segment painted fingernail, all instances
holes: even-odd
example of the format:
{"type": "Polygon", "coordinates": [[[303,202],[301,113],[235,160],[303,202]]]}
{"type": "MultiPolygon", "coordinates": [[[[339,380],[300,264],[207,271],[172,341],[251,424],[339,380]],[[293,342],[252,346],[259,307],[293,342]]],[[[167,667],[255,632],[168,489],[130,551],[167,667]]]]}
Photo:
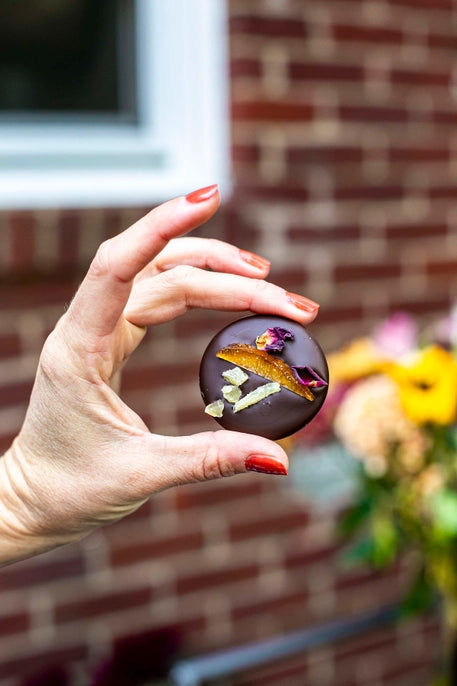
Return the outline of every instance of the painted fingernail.
{"type": "Polygon", "coordinates": [[[319,304],[309,299],[297,294],[288,292],[286,294],[288,300],[297,308],[303,311],[310,312],[315,312],[319,308],[319,304]]]}
{"type": "Polygon", "coordinates": [[[208,200],[216,194],[218,190],[218,184],[214,184],[194,191],[189,194],[185,196],[187,201],[191,203],[196,204],[208,200]]]}
{"type": "Polygon", "coordinates": [[[271,265],[270,261],[258,255],[248,251],[240,250],[239,252],[242,259],[249,264],[254,267],[258,269],[264,270],[271,265]]]}
{"type": "Polygon", "coordinates": [[[282,475],[287,475],[287,469],[283,464],[274,458],[262,455],[250,455],[245,462],[245,467],[247,471],[253,471],[267,474],[282,475]]]}

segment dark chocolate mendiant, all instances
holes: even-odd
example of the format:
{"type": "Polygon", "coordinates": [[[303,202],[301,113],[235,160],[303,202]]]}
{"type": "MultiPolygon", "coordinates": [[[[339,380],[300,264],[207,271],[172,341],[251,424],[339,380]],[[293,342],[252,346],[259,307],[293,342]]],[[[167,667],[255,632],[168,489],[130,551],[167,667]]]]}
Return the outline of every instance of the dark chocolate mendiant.
{"type": "Polygon", "coordinates": [[[303,326],[287,318],[265,315],[254,315],[237,320],[223,329],[212,339],[203,356],[200,368],[200,387],[206,409],[225,429],[260,435],[275,440],[291,435],[309,423],[323,405],[328,389],[328,367],[324,354],[319,345],[303,326]]]}

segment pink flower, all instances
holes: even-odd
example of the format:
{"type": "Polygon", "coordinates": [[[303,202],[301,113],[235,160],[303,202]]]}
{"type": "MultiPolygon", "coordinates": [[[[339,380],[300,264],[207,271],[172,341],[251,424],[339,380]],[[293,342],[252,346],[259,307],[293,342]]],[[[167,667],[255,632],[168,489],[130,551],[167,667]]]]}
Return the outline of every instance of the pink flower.
{"type": "Polygon", "coordinates": [[[418,340],[418,328],[414,320],[409,314],[402,312],[397,312],[377,327],[375,329],[372,336],[373,341],[377,348],[388,357],[397,358],[401,357],[416,348],[418,340]]]}

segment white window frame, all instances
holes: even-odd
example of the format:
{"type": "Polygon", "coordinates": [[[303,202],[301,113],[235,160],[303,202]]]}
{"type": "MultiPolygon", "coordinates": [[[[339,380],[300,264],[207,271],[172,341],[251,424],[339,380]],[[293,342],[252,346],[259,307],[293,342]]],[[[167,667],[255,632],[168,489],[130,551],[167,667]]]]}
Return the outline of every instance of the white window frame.
{"type": "Polygon", "coordinates": [[[135,0],[137,39],[138,124],[86,123],[0,123],[0,208],[20,208],[149,205],[208,184],[219,183],[223,195],[230,191],[227,43],[228,33],[225,0],[135,0]]]}

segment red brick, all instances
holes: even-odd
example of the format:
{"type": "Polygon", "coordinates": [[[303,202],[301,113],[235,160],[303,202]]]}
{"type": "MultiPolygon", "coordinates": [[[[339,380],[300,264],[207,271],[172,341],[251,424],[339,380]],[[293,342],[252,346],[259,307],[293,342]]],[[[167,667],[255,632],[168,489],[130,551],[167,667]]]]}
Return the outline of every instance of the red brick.
{"type": "Polygon", "coordinates": [[[30,619],[28,614],[23,612],[19,612],[11,615],[0,616],[0,636],[9,636],[13,634],[22,633],[28,631],[30,624],[30,619]]]}
{"type": "MultiPolygon", "coordinates": [[[[203,421],[207,422],[207,417],[204,413],[204,407],[203,402],[197,406],[192,407],[178,408],[176,411],[176,420],[179,425],[183,427],[190,425],[195,425],[203,421]]],[[[215,429],[217,425],[213,425],[215,429]]]]}
{"type": "Polygon", "coordinates": [[[289,164],[312,165],[329,165],[351,163],[362,163],[365,155],[364,151],[361,147],[340,145],[341,146],[330,146],[314,147],[312,146],[288,148],[286,151],[286,160],[289,164]]]}
{"type": "MultiPolygon", "coordinates": [[[[175,324],[177,337],[184,340],[188,337],[197,335],[201,336],[204,332],[208,331],[211,337],[216,334],[219,329],[233,321],[233,314],[221,312],[210,312],[203,310],[195,310],[176,320],[175,324]]],[[[204,353],[204,345],[201,352],[204,353]]],[[[208,344],[210,339],[208,337],[208,344]]]]}
{"type": "Polygon", "coordinates": [[[343,573],[338,578],[335,585],[337,591],[344,590],[350,588],[362,588],[364,584],[369,584],[378,582],[382,579],[389,578],[389,573],[363,568],[356,568],[354,571],[343,573]]]}
{"type": "Polygon", "coordinates": [[[247,602],[241,605],[237,604],[232,608],[231,615],[233,620],[236,621],[245,617],[251,617],[255,614],[259,615],[276,616],[279,614],[289,614],[295,612],[299,606],[301,614],[309,598],[309,593],[305,591],[289,593],[272,598],[270,597],[265,597],[258,599],[254,598],[247,602]]]}
{"type": "Polygon", "coordinates": [[[321,244],[335,242],[353,240],[355,241],[361,237],[361,230],[359,226],[355,225],[344,225],[331,227],[293,226],[288,230],[287,235],[289,239],[292,243],[316,243],[321,244]]]}
{"type": "Polygon", "coordinates": [[[111,564],[115,566],[122,566],[136,563],[151,559],[155,559],[181,553],[192,551],[200,548],[203,542],[203,534],[199,531],[195,531],[173,536],[167,536],[159,539],[145,540],[138,542],[132,542],[114,547],[110,555],[111,564]]]}
{"type": "Polygon", "coordinates": [[[385,232],[388,239],[408,239],[406,240],[431,237],[442,238],[446,236],[448,231],[448,228],[446,224],[390,224],[386,226],[385,232]]]}
{"type": "Polygon", "coordinates": [[[451,110],[447,111],[434,111],[431,118],[434,124],[444,126],[442,125],[455,126],[457,123],[457,113],[451,110]]]}
{"type": "Polygon", "coordinates": [[[450,185],[441,185],[431,186],[427,194],[430,199],[455,199],[457,192],[457,188],[455,184],[450,185]]]}
{"type": "Polygon", "coordinates": [[[62,603],[57,604],[54,613],[56,623],[62,623],[88,619],[102,615],[121,612],[139,606],[145,605],[151,602],[153,593],[151,588],[147,587],[128,591],[118,592],[86,598],[80,598],[74,602],[62,603]]]}
{"type": "Polygon", "coordinates": [[[258,576],[259,568],[257,564],[247,564],[247,565],[210,571],[200,572],[195,575],[186,575],[181,573],[176,582],[176,586],[178,594],[184,594],[204,590],[206,591],[221,586],[225,586],[237,583],[241,581],[252,580],[258,576]]]}
{"type": "Polygon", "coordinates": [[[433,4],[430,3],[430,0],[389,0],[390,4],[399,6],[408,7],[419,8],[428,10],[433,11],[440,9],[445,10],[454,10],[454,0],[433,0],[433,4]]]}
{"type": "Polygon", "coordinates": [[[10,221],[10,228],[11,248],[13,267],[16,270],[22,271],[33,267],[35,246],[35,218],[32,212],[21,211],[11,212],[10,221]]]}
{"type": "Polygon", "coordinates": [[[334,198],[337,200],[353,200],[358,199],[379,201],[397,199],[401,199],[405,194],[404,188],[399,184],[392,183],[388,184],[357,185],[344,187],[339,187],[334,190],[334,198]]]}
{"type": "Polygon", "coordinates": [[[363,317],[364,312],[362,306],[359,304],[354,304],[350,306],[342,304],[339,306],[327,306],[319,312],[319,324],[330,323],[335,324],[347,321],[360,321],[363,317]]]}
{"type": "MultiPolygon", "coordinates": [[[[122,209],[114,208],[104,208],[102,215],[102,233],[101,240],[106,240],[118,234],[128,227],[123,222],[122,209]]],[[[145,215],[150,208],[146,208],[143,210],[138,207],[131,218],[131,223],[145,215]]]]}
{"type": "Polygon", "coordinates": [[[407,311],[413,315],[433,315],[437,317],[442,316],[443,312],[448,312],[453,303],[449,294],[445,294],[427,299],[410,300],[399,298],[392,298],[390,305],[391,312],[402,310],[400,311],[407,311]]]}
{"type": "Polygon", "coordinates": [[[388,158],[393,163],[407,162],[410,163],[424,163],[437,162],[448,163],[450,159],[450,149],[446,147],[425,147],[427,148],[408,146],[401,147],[399,146],[389,148],[388,153],[388,158]]]}
{"type": "Polygon", "coordinates": [[[282,514],[277,512],[269,516],[265,515],[255,519],[231,525],[229,529],[230,540],[236,542],[257,537],[277,535],[297,528],[301,528],[305,526],[309,519],[308,513],[304,511],[295,512],[282,514]]]}
{"type": "Polygon", "coordinates": [[[308,278],[307,270],[301,266],[297,268],[281,269],[272,269],[271,276],[271,280],[287,290],[295,292],[300,292],[302,288],[306,285],[308,278]]]}
{"type": "Polygon", "coordinates": [[[434,277],[439,276],[448,277],[453,277],[457,279],[457,259],[443,259],[445,258],[437,260],[431,260],[427,262],[426,267],[426,271],[429,275],[434,277]]]}
{"type": "Polygon", "coordinates": [[[273,101],[267,101],[256,100],[252,101],[235,101],[232,105],[232,117],[234,121],[246,121],[273,122],[284,121],[295,122],[299,121],[306,122],[310,121],[313,117],[313,106],[308,103],[292,103],[273,101]]]}
{"type": "Polygon", "coordinates": [[[435,49],[444,50],[455,51],[457,44],[457,39],[454,35],[442,33],[442,34],[431,32],[427,37],[427,43],[430,48],[435,49]]]}
{"type": "Polygon", "coordinates": [[[241,674],[234,676],[230,686],[290,686],[307,685],[306,677],[308,672],[308,656],[304,654],[291,658],[275,661],[259,667],[246,670],[241,674]]]}
{"type": "Polygon", "coordinates": [[[342,121],[360,122],[374,123],[372,122],[387,123],[405,123],[409,120],[411,115],[409,111],[406,107],[386,107],[367,105],[360,105],[347,104],[339,106],[338,110],[339,116],[342,121]]]}
{"type": "Polygon", "coordinates": [[[394,684],[393,680],[402,676],[401,684],[405,684],[404,677],[408,676],[408,683],[415,684],[423,684],[432,683],[431,679],[435,678],[437,671],[437,666],[436,659],[431,659],[428,656],[424,658],[420,655],[414,655],[408,659],[404,659],[403,664],[399,661],[394,663],[390,662],[385,663],[386,668],[383,673],[384,683],[389,685],[394,684]]]}
{"type": "Polygon", "coordinates": [[[332,28],[332,34],[334,39],[338,41],[346,41],[351,43],[358,42],[368,43],[369,45],[382,43],[391,44],[401,44],[404,39],[404,34],[402,30],[394,27],[368,26],[363,26],[351,24],[335,24],[332,28]]]}
{"type": "Polygon", "coordinates": [[[254,163],[258,164],[260,157],[260,151],[259,146],[255,145],[233,145],[232,148],[232,160],[235,162],[241,162],[245,163],[247,162],[254,163]]]}
{"type": "Polygon", "coordinates": [[[0,309],[8,310],[21,309],[30,309],[42,305],[46,305],[61,304],[63,313],[63,307],[72,299],[78,283],[75,278],[69,282],[67,278],[61,279],[54,275],[43,281],[41,275],[39,279],[30,279],[23,283],[18,283],[13,280],[3,280],[0,284],[0,309]]]}
{"type": "Polygon", "coordinates": [[[79,237],[81,218],[81,214],[74,210],[67,210],[61,212],[59,219],[59,262],[63,265],[75,265],[78,261],[79,237]]]}
{"type": "Polygon", "coordinates": [[[288,70],[290,80],[319,81],[335,81],[339,82],[350,81],[362,81],[365,77],[363,66],[359,65],[355,65],[339,64],[335,62],[326,63],[324,62],[290,62],[288,70]]]}
{"type": "Polygon", "coordinates": [[[53,560],[46,556],[42,556],[28,561],[16,563],[14,566],[5,568],[0,570],[0,591],[14,589],[29,588],[43,584],[51,584],[55,581],[61,580],[83,575],[85,571],[85,563],[83,558],[78,555],[74,555],[66,558],[53,560]]]}
{"type": "Polygon", "coordinates": [[[358,264],[336,265],[334,269],[334,278],[337,283],[345,281],[382,279],[386,279],[397,278],[401,276],[402,270],[401,265],[393,263],[388,264],[384,263],[372,263],[368,264],[358,264]]]}
{"type": "Polygon", "coordinates": [[[338,545],[332,544],[334,545],[315,546],[317,547],[307,550],[292,550],[287,553],[285,557],[284,563],[287,569],[301,568],[305,569],[307,565],[329,561],[336,556],[339,550],[338,545]]]}
{"type": "Polygon", "coordinates": [[[198,366],[189,362],[181,363],[175,363],[136,367],[127,367],[123,373],[122,380],[123,390],[127,392],[133,390],[147,389],[164,385],[172,385],[181,384],[196,379],[198,374],[198,366]]]}
{"type": "Polygon", "coordinates": [[[240,500],[245,498],[250,499],[254,499],[264,493],[264,487],[260,480],[253,480],[246,479],[242,480],[237,480],[233,485],[228,481],[224,480],[196,485],[186,486],[175,490],[175,499],[176,507],[180,510],[196,507],[205,508],[215,506],[221,506],[227,503],[240,500]]]}
{"type": "Polygon", "coordinates": [[[0,358],[5,358],[9,357],[16,356],[20,353],[21,348],[20,339],[16,333],[13,332],[8,334],[0,334],[0,358]]]}
{"type": "Polygon", "coordinates": [[[0,661],[0,679],[16,679],[15,683],[19,683],[19,679],[29,678],[40,675],[45,670],[50,671],[52,667],[58,667],[67,668],[73,663],[77,663],[88,658],[89,651],[88,646],[76,639],[74,645],[67,647],[59,647],[49,650],[44,649],[39,652],[35,652],[27,654],[23,654],[19,657],[0,661]]]}
{"type": "Polygon", "coordinates": [[[253,179],[247,179],[241,190],[237,194],[239,202],[260,201],[272,203],[280,201],[305,202],[309,200],[309,189],[295,177],[284,179],[281,183],[274,186],[260,184],[255,176],[253,179]]]}
{"type": "Polygon", "coordinates": [[[241,15],[230,18],[229,26],[231,35],[240,34],[260,35],[263,37],[289,37],[302,38],[307,35],[307,25],[303,20],[297,19],[289,19],[278,17],[270,18],[259,16],[241,15]]]}
{"type": "Polygon", "coordinates": [[[262,74],[262,66],[260,60],[248,58],[237,58],[230,61],[230,76],[234,79],[240,77],[260,77],[262,74]]]}
{"type": "Polygon", "coordinates": [[[427,68],[419,70],[411,70],[403,68],[395,67],[390,70],[389,74],[392,84],[400,84],[418,86],[435,86],[448,88],[452,80],[452,75],[451,71],[428,71],[427,68]]]}
{"type": "Polygon", "coordinates": [[[33,379],[28,382],[19,382],[6,385],[0,385],[0,407],[10,406],[14,405],[27,403],[29,399],[33,384],[33,379]]]}

